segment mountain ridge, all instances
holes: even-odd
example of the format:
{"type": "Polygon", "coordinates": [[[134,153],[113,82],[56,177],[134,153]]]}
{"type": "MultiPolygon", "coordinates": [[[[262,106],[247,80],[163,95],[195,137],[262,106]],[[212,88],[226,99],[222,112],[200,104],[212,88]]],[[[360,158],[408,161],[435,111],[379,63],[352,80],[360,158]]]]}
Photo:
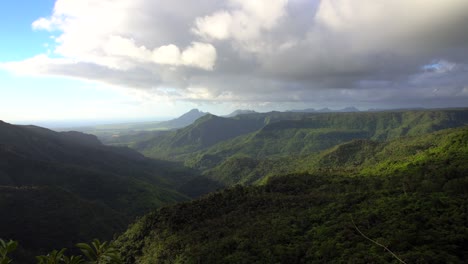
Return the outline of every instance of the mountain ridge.
{"type": "MultiPolygon", "coordinates": [[[[140,146],[136,148],[147,155],[155,157],[163,157],[158,155],[184,160],[186,164],[192,167],[206,169],[205,164],[218,164],[224,160],[236,155],[245,156],[255,159],[276,156],[303,155],[324,150],[333,146],[355,139],[370,139],[383,141],[407,135],[420,135],[447,128],[463,126],[468,123],[468,110],[447,110],[399,112],[383,112],[371,113],[367,112],[351,113],[281,113],[277,112],[242,115],[234,118],[241,127],[244,121],[255,125],[250,132],[241,133],[236,136],[208,146],[199,145],[195,148],[187,148],[181,141],[179,145],[171,145],[173,148],[162,148],[156,144],[151,147],[140,146]]],[[[170,146],[172,138],[158,138],[159,145],[163,142],[170,146]]],[[[190,134],[193,127],[186,127],[183,133],[190,134]]],[[[200,119],[198,125],[202,124],[208,120],[200,119]]],[[[223,133],[221,128],[217,133],[223,133]]]]}
{"type": "Polygon", "coordinates": [[[175,129],[182,128],[186,126],[190,125],[196,121],[198,119],[210,113],[204,112],[199,111],[201,110],[195,109],[191,109],[191,110],[176,118],[167,121],[163,121],[158,124],[158,127],[163,128],[170,129],[175,129]]]}
{"type": "MultiPolygon", "coordinates": [[[[142,215],[150,209],[177,202],[192,199],[188,195],[198,196],[210,191],[198,185],[194,191],[186,184],[195,178],[200,178],[209,184],[211,180],[203,178],[194,170],[184,167],[179,163],[149,159],[129,148],[102,145],[95,136],[76,132],[58,132],[35,126],[21,126],[0,122],[0,204],[0,227],[9,229],[0,229],[2,239],[19,239],[25,250],[37,254],[45,254],[44,250],[49,250],[60,247],[72,247],[74,243],[90,240],[94,238],[109,240],[114,234],[123,230],[134,217],[142,215]],[[61,238],[57,229],[65,224],[68,229],[61,238]],[[37,230],[30,229],[28,236],[24,234],[25,226],[37,227],[37,230]],[[63,224],[56,224],[56,219],[62,219],[63,224]]],[[[209,188],[220,188],[216,185],[209,188]]]]}
{"type": "Polygon", "coordinates": [[[343,144],[321,154],[321,159],[333,158],[324,167],[313,172],[297,172],[304,168],[297,167],[285,174],[277,175],[256,186],[236,186],[204,197],[194,201],[183,203],[153,211],[138,220],[115,241],[121,251],[125,262],[142,264],[175,262],[194,263],[201,260],[205,263],[391,263],[396,262],[394,256],[366,238],[377,239],[401,259],[408,263],[463,263],[468,253],[465,244],[468,233],[465,224],[465,207],[468,185],[466,160],[468,156],[468,126],[425,134],[423,138],[417,136],[398,138],[388,142],[357,140],[343,144]],[[363,152],[371,159],[377,153],[379,165],[374,169],[375,163],[356,163],[361,157],[349,157],[363,152]],[[350,173],[348,166],[364,166],[363,170],[350,173]],[[349,154],[346,148],[355,149],[349,154]],[[336,159],[329,155],[337,155],[336,159]]]}

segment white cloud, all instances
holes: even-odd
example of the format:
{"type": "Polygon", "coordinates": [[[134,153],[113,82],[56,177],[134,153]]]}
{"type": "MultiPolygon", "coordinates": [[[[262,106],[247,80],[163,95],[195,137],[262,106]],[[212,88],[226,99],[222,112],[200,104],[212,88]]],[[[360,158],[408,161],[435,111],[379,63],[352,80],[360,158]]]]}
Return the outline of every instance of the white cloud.
{"type": "Polygon", "coordinates": [[[153,50],[152,55],[152,60],[157,63],[161,64],[176,65],[180,64],[180,60],[181,56],[179,48],[176,46],[171,44],[169,45],[162,46],[153,50]]]}
{"type": "Polygon", "coordinates": [[[197,42],[193,42],[191,46],[184,50],[181,56],[181,60],[184,65],[196,66],[203,69],[208,70],[212,70],[214,66],[217,56],[216,49],[210,44],[203,43],[197,42]]]}
{"type": "MultiPolygon", "coordinates": [[[[2,63],[2,68],[24,74],[68,76],[161,93],[165,88],[174,91],[164,96],[185,100],[215,100],[257,102],[306,101],[347,100],[374,102],[387,100],[398,103],[396,98],[417,101],[436,87],[444,87],[445,91],[462,91],[468,82],[468,37],[466,33],[468,1],[464,0],[288,0],[200,0],[196,1],[178,0],[58,0],[49,18],[39,18],[31,24],[33,29],[51,31],[56,36],[51,55],[40,55],[23,61],[2,63]],[[429,72],[424,66],[439,61],[438,68],[429,72]]],[[[443,94],[448,98],[457,92],[443,94]]],[[[468,99],[459,97],[452,100],[468,99]]]]}
{"type": "Polygon", "coordinates": [[[38,19],[32,23],[32,28],[35,30],[43,30],[52,31],[54,28],[54,24],[56,23],[51,20],[53,19],[40,18],[38,19]]]}
{"type": "Polygon", "coordinates": [[[6,62],[0,63],[0,68],[14,73],[20,75],[32,76],[36,76],[47,75],[51,67],[60,67],[66,65],[70,65],[74,63],[72,60],[66,59],[60,58],[62,59],[53,59],[44,54],[40,54],[22,61],[6,62]]]}
{"type": "Polygon", "coordinates": [[[152,55],[152,61],[156,63],[176,66],[181,65],[190,66],[200,68],[206,70],[213,70],[216,60],[217,56],[216,49],[210,44],[197,42],[193,42],[191,45],[181,52],[178,47],[172,44],[160,47],[153,50],[152,55]]]}
{"type": "Polygon", "coordinates": [[[463,88],[461,92],[461,95],[466,96],[468,96],[468,86],[467,86],[463,88]]]}
{"type": "Polygon", "coordinates": [[[126,57],[142,61],[148,60],[148,58],[150,55],[146,47],[142,46],[138,47],[133,39],[124,38],[120,36],[110,36],[107,41],[107,42],[103,44],[103,49],[107,56],[117,56],[126,57]]]}
{"type": "Polygon", "coordinates": [[[233,8],[231,11],[219,10],[210,15],[195,18],[195,27],[191,30],[200,36],[209,39],[217,39],[219,40],[232,39],[237,42],[236,44],[249,51],[258,51],[259,42],[263,42],[261,38],[264,32],[273,29],[282,17],[286,15],[287,0],[258,0],[254,1],[246,0],[229,0],[230,4],[233,8]]]}
{"type": "Polygon", "coordinates": [[[151,27],[151,19],[144,25],[131,26],[134,21],[141,18],[134,17],[140,14],[146,16],[152,13],[144,13],[151,10],[145,10],[148,2],[140,0],[131,1],[125,0],[104,0],[100,1],[92,0],[58,0],[55,5],[54,12],[50,18],[40,18],[32,23],[32,27],[37,30],[58,30],[62,32],[56,39],[55,54],[81,62],[93,63],[115,69],[124,70],[139,66],[139,63],[151,62],[165,65],[194,67],[209,70],[213,69],[216,58],[216,51],[213,45],[207,44],[194,44],[187,48],[187,59],[182,58],[184,51],[180,51],[176,44],[157,45],[150,39],[132,37],[139,31],[138,26],[151,27]],[[195,56],[202,53],[209,57],[195,56]],[[136,13],[129,13],[132,9],[136,13]]]}
{"type": "Polygon", "coordinates": [[[251,20],[256,20],[260,23],[262,28],[266,29],[270,29],[275,26],[278,21],[278,19],[285,15],[286,11],[285,9],[289,0],[259,0],[255,1],[245,0],[231,0],[234,4],[238,4],[241,8],[242,12],[249,16],[251,20]]]}
{"type": "Polygon", "coordinates": [[[229,38],[231,35],[231,27],[233,23],[231,14],[225,11],[220,11],[208,16],[196,18],[195,25],[196,23],[196,27],[191,30],[195,33],[206,38],[212,38],[221,40],[229,38]]]}

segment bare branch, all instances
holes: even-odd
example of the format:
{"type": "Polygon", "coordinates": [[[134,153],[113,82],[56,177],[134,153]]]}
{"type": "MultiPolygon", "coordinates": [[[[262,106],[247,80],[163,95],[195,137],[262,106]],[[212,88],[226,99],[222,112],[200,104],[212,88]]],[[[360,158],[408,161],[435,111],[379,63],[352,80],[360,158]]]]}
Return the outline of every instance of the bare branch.
{"type": "Polygon", "coordinates": [[[407,264],[407,263],[400,258],[387,247],[384,245],[372,239],[367,236],[362,232],[361,231],[357,226],[354,221],[353,217],[351,215],[351,220],[355,228],[359,233],[362,236],[373,243],[383,248],[389,252],[391,254],[399,261],[402,263],[407,264]]]}

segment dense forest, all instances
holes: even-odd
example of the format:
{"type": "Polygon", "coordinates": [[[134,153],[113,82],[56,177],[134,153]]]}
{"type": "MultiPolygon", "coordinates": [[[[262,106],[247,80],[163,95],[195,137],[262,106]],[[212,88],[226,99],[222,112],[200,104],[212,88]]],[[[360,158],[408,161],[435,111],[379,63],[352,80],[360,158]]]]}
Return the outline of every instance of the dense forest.
{"type": "Polygon", "coordinates": [[[178,163],[149,159],[135,151],[125,147],[111,147],[102,145],[95,136],[74,132],[57,132],[34,126],[19,126],[0,122],[0,238],[17,240],[24,251],[33,254],[42,254],[53,248],[70,247],[76,243],[93,239],[110,240],[116,234],[123,231],[136,216],[140,216],[151,209],[189,199],[209,191],[202,186],[192,189],[186,187],[195,178],[203,178],[195,171],[184,167],[178,163]]]}
{"type": "Polygon", "coordinates": [[[372,146],[373,151],[368,152],[369,145],[357,142],[341,145],[324,153],[318,163],[325,164],[311,173],[293,173],[268,179],[265,184],[248,187],[237,185],[233,188],[207,196],[202,199],[157,210],[145,216],[128,229],[117,241],[126,263],[389,263],[399,261],[381,246],[369,241],[367,237],[386,247],[407,263],[463,263],[468,257],[466,245],[468,241],[467,211],[468,185],[468,127],[428,134],[425,138],[412,137],[372,146]],[[351,171],[345,166],[340,169],[339,164],[356,164],[355,160],[368,160],[351,171]],[[397,151],[392,157],[386,154],[397,151]],[[351,153],[345,150],[351,148],[351,153]]]}
{"type": "Polygon", "coordinates": [[[94,136],[76,132],[57,132],[33,126],[18,126],[0,122],[0,239],[18,241],[18,248],[11,254],[17,263],[32,263],[35,256],[66,248],[73,254],[80,252],[72,249],[76,243],[90,241],[95,238],[109,241],[124,263],[396,263],[463,263],[468,257],[468,206],[468,110],[464,109],[350,113],[311,113],[291,112],[247,113],[230,117],[222,117],[206,114],[190,125],[174,131],[139,135],[133,133],[128,142],[121,140],[118,147],[104,145],[94,136]]]}

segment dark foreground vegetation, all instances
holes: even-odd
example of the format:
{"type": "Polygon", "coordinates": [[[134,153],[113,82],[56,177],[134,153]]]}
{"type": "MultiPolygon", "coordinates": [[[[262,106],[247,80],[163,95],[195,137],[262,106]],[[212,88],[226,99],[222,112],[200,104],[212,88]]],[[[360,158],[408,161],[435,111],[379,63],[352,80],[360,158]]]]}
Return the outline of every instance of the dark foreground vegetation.
{"type": "Polygon", "coordinates": [[[0,238],[19,241],[18,254],[30,259],[37,255],[45,254],[52,249],[65,247],[72,248],[75,243],[94,239],[109,240],[116,234],[122,232],[135,217],[142,215],[151,209],[178,202],[188,200],[206,191],[200,187],[195,190],[186,187],[186,183],[200,176],[194,171],[176,163],[149,159],[137,152],[125,147],[110,147],[101,144],[95,136],[74,132],[57,132],[34,126],[19,126],[6,123],[0,121],[0,238]],[[183,188],[188,193],[183,193],[179,188],[183,188]]]}
{"type": "MultiPolygon", "coordinates": [[[[66,254],[68,253],[66,248],[59,250],[55,250],[45,255],[40,255],[35,257],[38,264],[116,264],[123,263],[119,253],[115,247],[107,242],[100,242],[97,238],[89,244],[85,243],[80,243],[76,244],[77,250],[74,252],[80,252],[74,255],[66,254]]],[[[7,241],[0,239],[0,264],[17,263],[11,258],[18,246],[18,242],[13,240],[7,241]]]]}

